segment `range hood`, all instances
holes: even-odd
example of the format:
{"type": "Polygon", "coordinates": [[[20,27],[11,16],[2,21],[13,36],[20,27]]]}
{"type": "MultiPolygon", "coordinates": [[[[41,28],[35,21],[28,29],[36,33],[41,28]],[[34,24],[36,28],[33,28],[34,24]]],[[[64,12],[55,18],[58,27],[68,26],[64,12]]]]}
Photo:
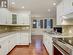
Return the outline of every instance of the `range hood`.
{"type": "Polygon", "coordinates": [[[71,13],[70,13],[66,15],[62,16],[62,18],[66,20],[66,19],[71,20],[73,19],[73,12],[71,13]]]}

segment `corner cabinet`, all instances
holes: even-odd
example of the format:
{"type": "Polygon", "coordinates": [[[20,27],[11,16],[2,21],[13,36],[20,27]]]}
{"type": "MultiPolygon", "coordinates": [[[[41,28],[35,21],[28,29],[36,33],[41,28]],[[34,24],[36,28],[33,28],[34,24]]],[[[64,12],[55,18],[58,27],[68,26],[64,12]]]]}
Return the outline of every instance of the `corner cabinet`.
{"type": "Polygon", "coordinates": [[[28,35],[30,35],[30,32],[20,32],[22,31],[19,32],[11,33],[8,35],[2,38],[0,38],[0,55],[6,55],[17,45],[29,45],[30,41],[29,39],[32,37],[28,35]]]}

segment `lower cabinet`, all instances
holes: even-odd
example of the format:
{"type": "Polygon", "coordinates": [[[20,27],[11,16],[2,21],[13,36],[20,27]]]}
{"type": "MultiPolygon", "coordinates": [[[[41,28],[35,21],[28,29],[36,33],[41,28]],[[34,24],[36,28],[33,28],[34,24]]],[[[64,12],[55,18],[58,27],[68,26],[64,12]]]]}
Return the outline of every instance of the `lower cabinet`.
{"type": "Polygon", "coordinates": [[[28,33],[24,32],[18,32],[13,34],[12,34],[5,37],[4,36],[4,40],[0,41],[0,55],[6,55],[17,45],[29,45],[30,41],[29,42],[29,37],[32,37],[28,35],[30,34],[27,32],[28,33]]]}
{"type": "Polygon", "coordinates": [[[25,32],[21,32],[17,33],[17,45],[29,45],[30,42],[29,38],[32,37],[28,35],[31,33],[25,32]]]}
{"type": "Polygon", "coordinates": [[[29,45],[29,34],[27,33],[21,32],[20,35],[20,45],[29,45]]]}
{"type": "Polygon", "coordinates": [[[43,42],[49,54],[49,55],[53,55],[53,44],[52,37],[49,35],[45,33],[44,32],[43,38],[43,42]]]}

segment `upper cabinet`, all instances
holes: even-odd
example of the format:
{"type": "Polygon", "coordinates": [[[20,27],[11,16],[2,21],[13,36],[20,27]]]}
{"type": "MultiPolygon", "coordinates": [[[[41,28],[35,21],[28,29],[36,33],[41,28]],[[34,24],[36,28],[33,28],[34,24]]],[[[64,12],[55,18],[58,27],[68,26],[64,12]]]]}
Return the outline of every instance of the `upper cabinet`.
{"type": "MultiPolygon", "coordinates": [[[[62,0],[62,2],[58,5],[57,6],[57,25],[65,25],[66,24],[67,25],[68,24],[69,26],[68,21],[67,19],[67,23],[65,19],[68,18],[65,16],[73,12],[73,0],[62,0]]],[[[70,23],[70,20],[69,21],[70,23]]]]}
{"type": "Polygon", "coordinates": [[[11,23],[12,17],[10,10],[9,12],[8,9],[4,8],[0,8],[0,24],[11,24],[12,22],[11,23]]]}
{"type": "Polygon", "coordinates": [[[13,24],[20,25],[30,25],[31,18],[30,20],[31,16],[30,18],[30,12],[22,12],[24,13],[20,12],[22,13],[18,12],[14,13],[10,12],[7,8],[0,8],[0,25],[13,25],[11,24],[15,25],[13,24]]]}
{"type": "Polygon", "coordinates": [[[30,17],[30,13],[24,13],[26,12],[22,13],[17,13],[17,24],[19,24],[30,25],[30,21],[31,21],[30,17]]]}

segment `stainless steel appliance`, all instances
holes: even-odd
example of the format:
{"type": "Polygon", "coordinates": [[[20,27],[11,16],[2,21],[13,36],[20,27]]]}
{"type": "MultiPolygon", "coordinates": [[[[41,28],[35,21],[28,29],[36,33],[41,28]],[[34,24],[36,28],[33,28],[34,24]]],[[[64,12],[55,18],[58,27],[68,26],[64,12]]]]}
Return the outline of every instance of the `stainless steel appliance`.
{"type": "Polygon", "coordinates": [[[67,55],[73,55],[73,37],[69,37],[67,38],[53,38],[53,41],[61,48],[67,53],[69,54],[67,55]]]}

